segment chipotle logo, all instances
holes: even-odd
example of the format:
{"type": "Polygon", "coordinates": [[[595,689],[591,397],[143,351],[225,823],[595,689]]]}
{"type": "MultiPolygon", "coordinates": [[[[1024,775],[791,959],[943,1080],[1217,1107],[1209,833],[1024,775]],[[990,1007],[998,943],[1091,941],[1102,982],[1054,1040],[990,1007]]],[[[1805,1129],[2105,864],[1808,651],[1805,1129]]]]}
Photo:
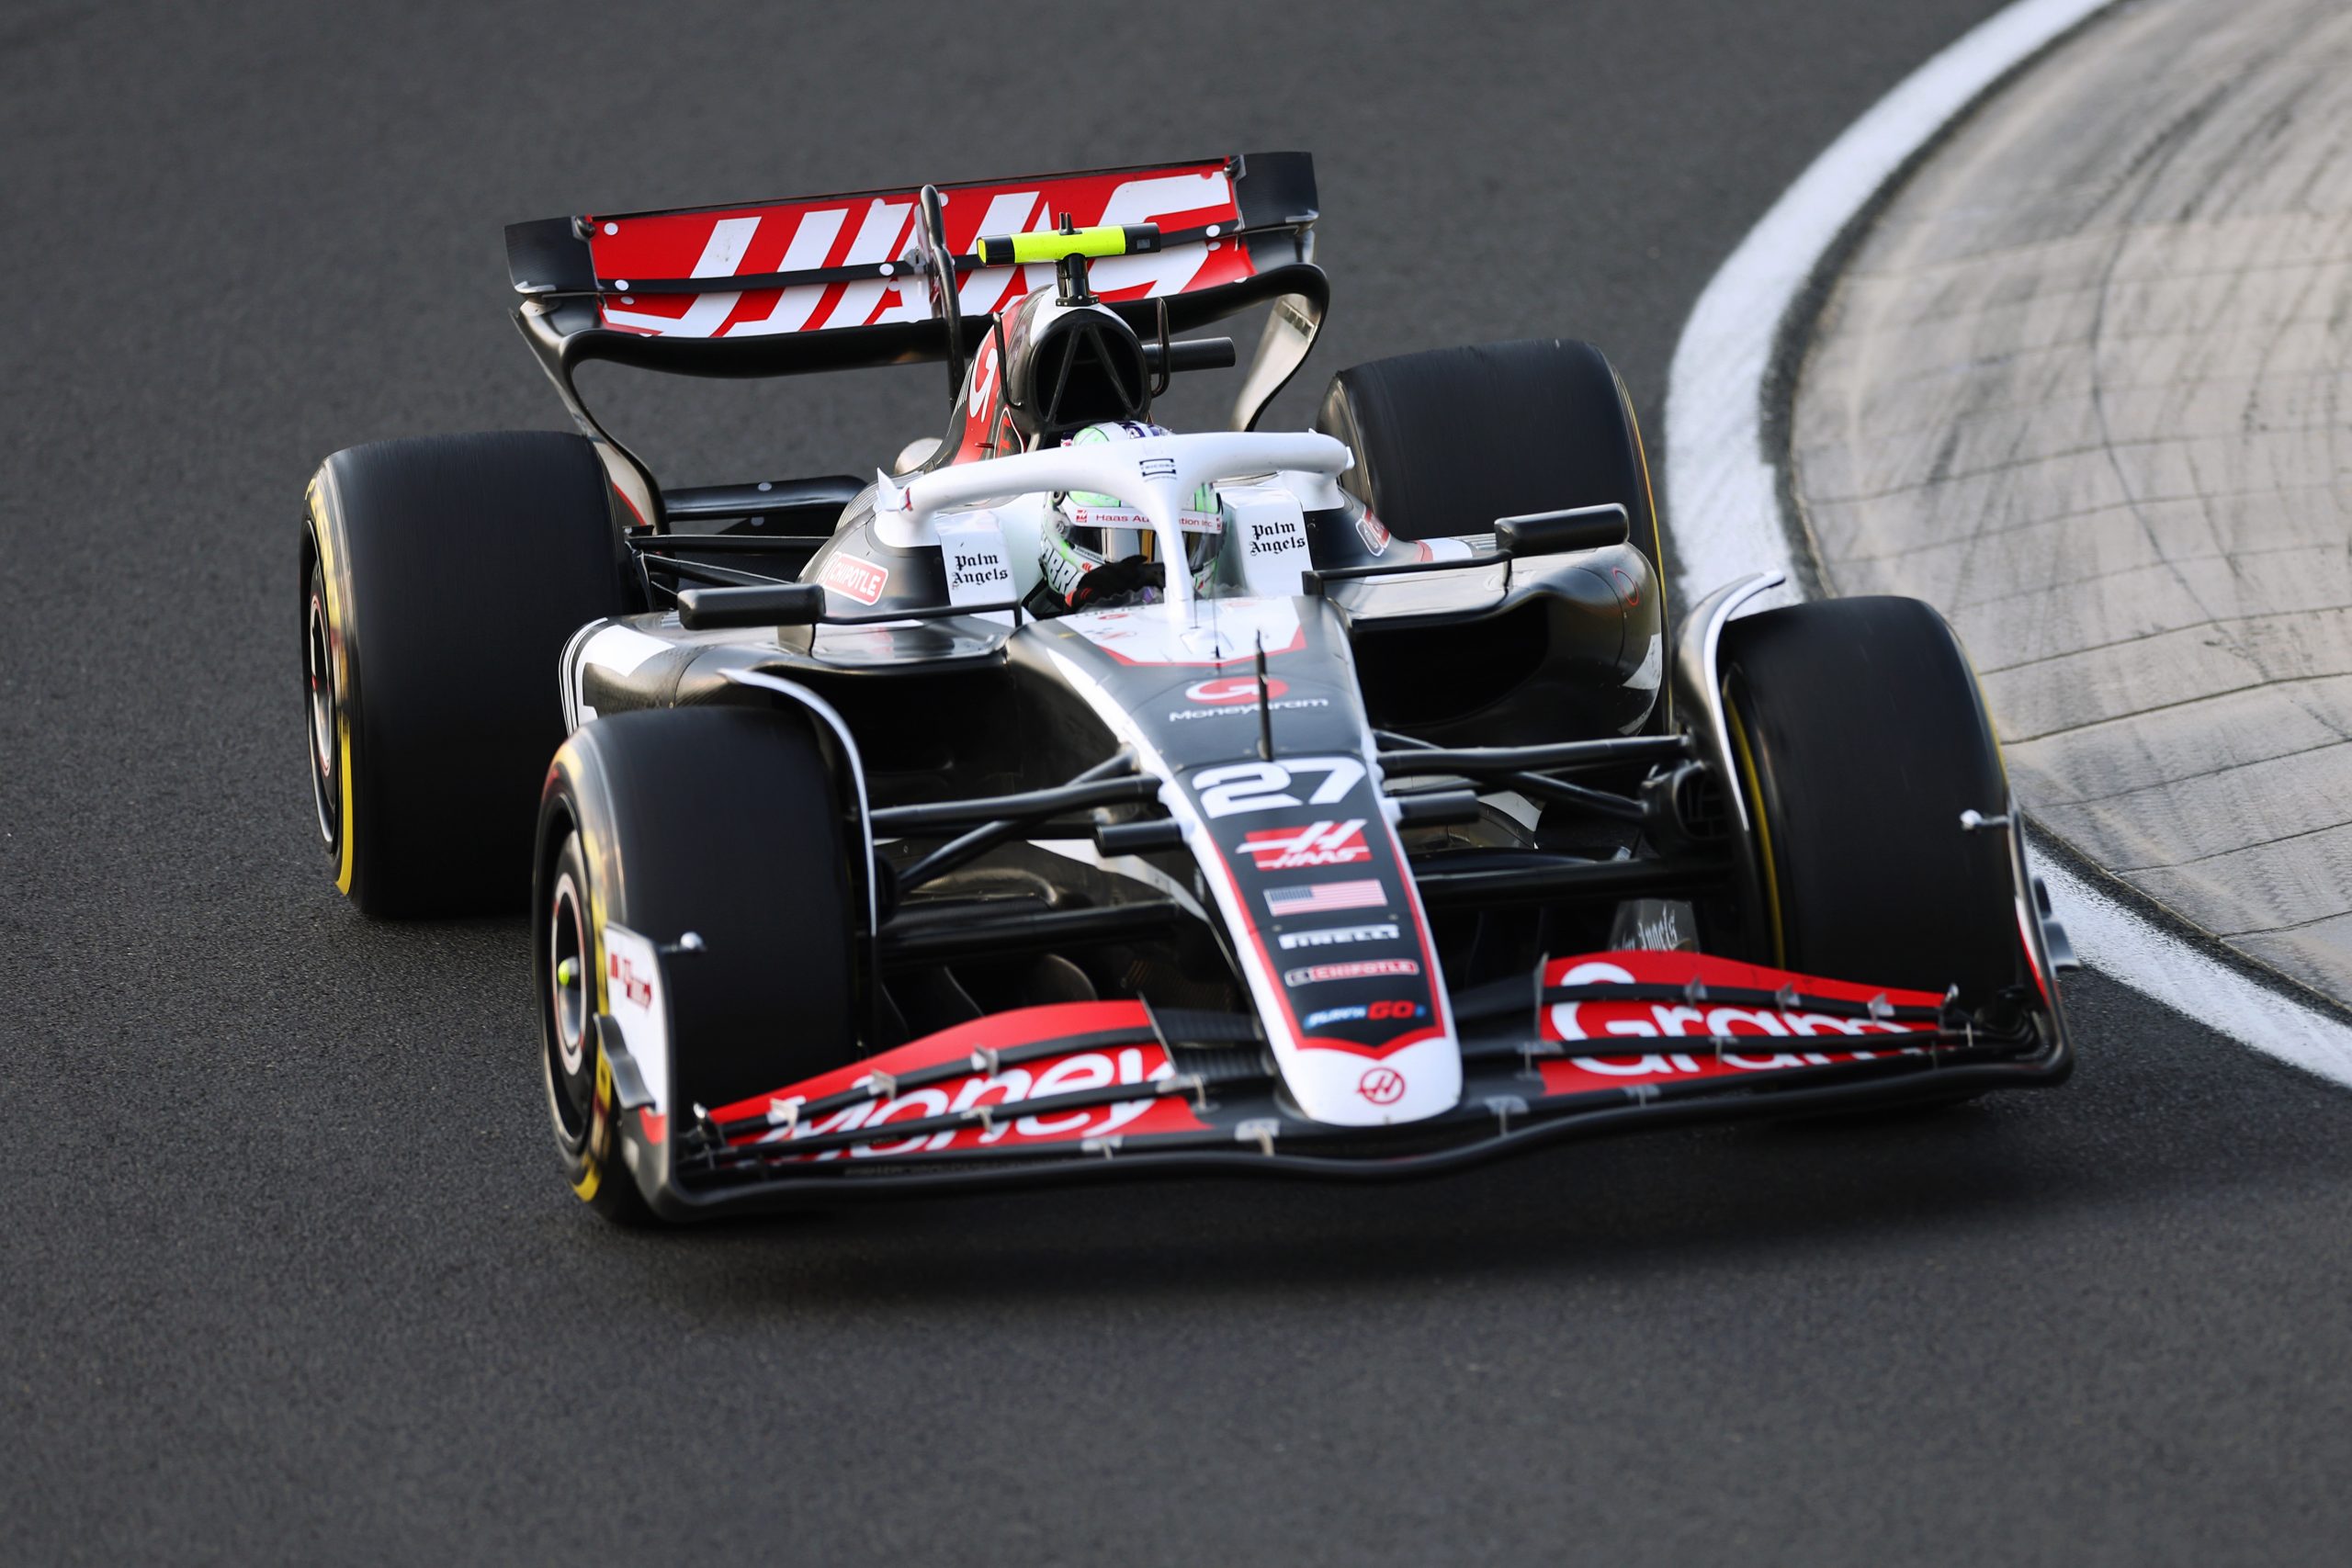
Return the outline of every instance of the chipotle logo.
{"type": "Polygon", "coordinates": [[[887,589],[889,574],[887,567],[855,557],[835,554],[820,574],[820,581],[829,588],[866,605],[876,604],[887,589]]]}
{"type": "Polygon", "coordinates": [[[1418,961],[1398,959],[1374,959],[1326,964],[1297,967],[1285,971],[1283,977],[1285,985],[1291,987],[1355,979],[1419,976],[1421,971],[1418,961]]]}

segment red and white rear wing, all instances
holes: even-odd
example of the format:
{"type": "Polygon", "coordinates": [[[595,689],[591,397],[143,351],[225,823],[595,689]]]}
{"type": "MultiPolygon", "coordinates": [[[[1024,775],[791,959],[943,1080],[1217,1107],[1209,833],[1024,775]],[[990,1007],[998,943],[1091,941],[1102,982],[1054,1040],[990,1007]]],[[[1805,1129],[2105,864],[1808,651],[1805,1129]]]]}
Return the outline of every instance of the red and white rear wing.
{"type": "MultiPolygon", "coordinates": [[[[901,188],[716,208],[574,217],[513,225],[507,231],[510,270],[517,291],[552,305],[580,303],[589,310],[566,310],[565,329],[718,344],[894,327],[910,329],[883,358],[922,358],[939,316],[924,251],[919,189],[901,188]]],[[[955,261],[959,316],[984,319],[1052,280],[1050,265],[984,267],[975,254],[980,237],[1052,230],[1065,212],[1080,226],[1155,223],[1162,232],[1160,251],[1100,261],[1091,270],[1096,292],[1112,303],[1210,294],[1246,283],[1272,267],[1308,260],[1316,196],[1310,158],[1287,152],[940,186],[946,247],[955,261]]]]}

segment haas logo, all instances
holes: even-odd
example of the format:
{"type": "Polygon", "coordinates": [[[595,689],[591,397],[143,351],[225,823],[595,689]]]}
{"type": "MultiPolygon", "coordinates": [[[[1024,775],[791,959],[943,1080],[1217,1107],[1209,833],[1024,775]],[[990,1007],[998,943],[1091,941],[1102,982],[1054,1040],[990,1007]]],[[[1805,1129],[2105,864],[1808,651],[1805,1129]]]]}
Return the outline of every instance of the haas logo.
{"type": "Polygon", "coordinates": [[[1404,1076],[1393,1067],[1377,1066],[1368,1070],[1360,1080],[1359,1092],[1369,1103],[1385,1106],[1395,1103],[1406,1094],[1408,1086],[1404,1076]]]}
{"type": "MultiPolygon", "coordinates": [[[[1257,701],[1258,683],[1254,676],[1230,676],[1201,682],[1187,687],[1183,694],[1188,701],[1206,705],[1226,705],[1257,701]]],[[[1289,689],[1286,682],[1277,678],[1268,677],[1265,693],[1270,700],[1283,696],[1289,689]]]]}
{"type": "Polygon", "coordinates": [[[1241,844],[1261,872],[1312,866],[1344,864],[1371,859],[1371,851],[1363,837],[1364,819],[1351,819],[1341,822],[1317,821],[1302,828],[1265,829],[1246,834],[1241,844]]]}
{"type": "MultiPolygon", "coordinates": [[[[710,280],[711,293],[671,296],[667,305],[625,294],[600,305],[608,326],[652,335],[740,338],[926,320],[935,314],[929,282],[915,261],[922,243],[915,192],[885,193],[851,204],[792,202],[714,215],[653,214],[599,224],[590,244],[597,274],[615,278],[687,276],[710,280]],[[740,274],[828,268],[872,269],[872,276],[846,284],[739,289],[727,285],[740,274]]],[[[1094,176],[958,188],[946,212],[950,250],[966,254],[978,235],[1048,231],[1059,211],[1071,210],[1080,225],[1121,226],[1154,221],[1169,231],[1219,229],[1240,219],[1229,177],[1219,168],[1198,167],[1146,174],[1104,189],[1094,176]]],[[[1147,254],[1102,259],[1092,270],[1097,291],[1119,299],[1167,295],[1248,277],[1253,269],[1245,248],[1228,242],[1216,251],[1198,240],[1147,254]]],[[[1051,275],[1050,267],[981,268],[958,284],[958,303],[967,317],[994,315],[1051,275]]],[[[976,397],[995,379],[993,365],[973,378],[976,397]]]]}

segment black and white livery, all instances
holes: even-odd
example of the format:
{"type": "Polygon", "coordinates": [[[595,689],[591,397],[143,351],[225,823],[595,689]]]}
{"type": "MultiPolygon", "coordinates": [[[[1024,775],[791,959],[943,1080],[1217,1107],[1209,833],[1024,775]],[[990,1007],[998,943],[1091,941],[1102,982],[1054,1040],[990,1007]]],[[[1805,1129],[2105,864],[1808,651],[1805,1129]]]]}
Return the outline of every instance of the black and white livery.
{"type": "Polygon", "coordinates": [[[1318,331],[1329,290],[1311,261],[1315,182],[1301,153],[686,211],[563,219],[509,231],[520,321],[581,430],[392,441],[338,453],[314,477],[302,534],[304,661],[317,820],[340,888],[373,916],[528,908],[547,1100],[568,1179],[607,1213],[669,1219],[920,1191],[1180,1171],[1374,1179],[1434,1173],[1585,1132],[1942,1100],[2061,1081],[2070,1066],[2053,978],[2066,950],[2038,887],[1969,663],[1946,624],[1917,601],[1860,598],[1736,615],[1768,581],[1733,582],[1669,617],[1646,464],[1625,388],[1597,349],[1555,338],[1412,355],[1340,371],[1306,433],[1254,428],[1318,331]],[[769,375],[910,360],[947,364],[953,398],[944,433],[855,474],[668,491],[580,401],[571,372],[593,357],[685,373],[769,375]],[[1227,430],[1170,433],[1150,423],[1170,378],[1235,365],[1231,340],[1176,335],[1251,309],[1268,317],[1227,430]]]}

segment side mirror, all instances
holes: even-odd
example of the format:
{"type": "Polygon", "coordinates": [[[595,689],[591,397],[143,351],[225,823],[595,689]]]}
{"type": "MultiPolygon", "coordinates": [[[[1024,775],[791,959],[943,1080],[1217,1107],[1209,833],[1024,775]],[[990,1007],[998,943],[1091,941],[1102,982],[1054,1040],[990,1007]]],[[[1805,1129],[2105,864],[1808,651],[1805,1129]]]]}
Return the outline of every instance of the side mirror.
{"type": "Polygon", "coordinates": [[[1497,519],[1494,531],[1500,550],[1517,558],[1600,548],[1625,542],[1630,532],[1627,510],[1619,502],[1497,519]]]}
{"type": "Polygon", "coordinates": [[[814,625],[821,619],[827,604],[826,589],[815,583],[684,589],[677,594],[681,625],[692,631],[767,626],[814,625]]]}
{"type": "Polygon", "coordinates": [[[1238,361],[1235,341],[1228,337],[1174,340],[1167,344],[1164,355],[1161,343],[1148,340],[1143,344],[1146,367],[1155,374],[1232,367],[1238,361]]]}

